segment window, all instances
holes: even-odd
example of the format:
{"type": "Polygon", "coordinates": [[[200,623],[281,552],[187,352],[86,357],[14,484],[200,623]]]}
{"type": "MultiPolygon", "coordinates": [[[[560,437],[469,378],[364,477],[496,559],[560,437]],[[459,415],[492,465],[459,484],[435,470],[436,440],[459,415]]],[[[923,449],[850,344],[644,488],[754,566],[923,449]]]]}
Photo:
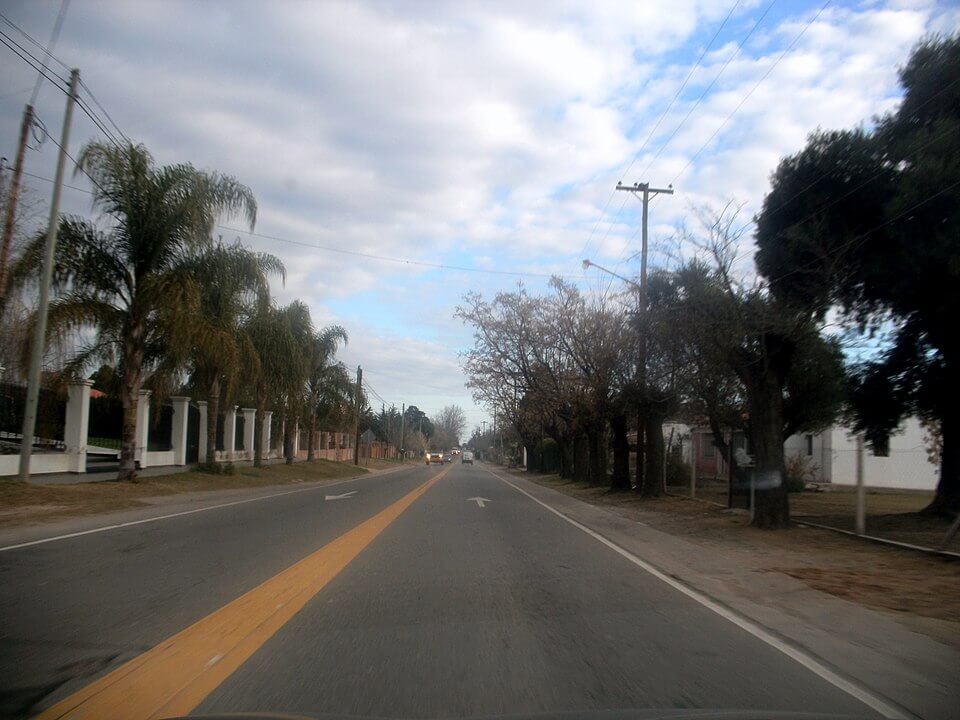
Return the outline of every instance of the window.
{"type": "Polygon", "coordinates": [[[701,458],[710,458],[714,457],[715,451],[715,447],[713,443],[713,439],[707,435],[701,435],[701,458]]]}
{"type": "Polygon", "coordinates": [[[813,444],[814,436],[811,434],[806,434],[806,453],[809,457],[813,455],[813,444]]]}

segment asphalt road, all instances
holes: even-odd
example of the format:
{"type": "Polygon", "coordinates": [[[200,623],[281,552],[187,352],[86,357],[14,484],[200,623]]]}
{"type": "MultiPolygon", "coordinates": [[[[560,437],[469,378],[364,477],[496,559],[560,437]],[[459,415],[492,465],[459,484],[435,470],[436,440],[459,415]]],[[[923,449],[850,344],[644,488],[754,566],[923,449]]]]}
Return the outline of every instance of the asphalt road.
{"type": "Polygon", "coordinates": [[[135,717],[165,692],[196,713],[246,711],[426,718],[637,708],[700,708],[824,712],[873,717],[871,709],[793,660],[640,568],[477,465],[421,466],[344,484],[0,553],[0,717],[22,717],[114,691],[113,704],[92,706],[89,717],[135,717]]]}

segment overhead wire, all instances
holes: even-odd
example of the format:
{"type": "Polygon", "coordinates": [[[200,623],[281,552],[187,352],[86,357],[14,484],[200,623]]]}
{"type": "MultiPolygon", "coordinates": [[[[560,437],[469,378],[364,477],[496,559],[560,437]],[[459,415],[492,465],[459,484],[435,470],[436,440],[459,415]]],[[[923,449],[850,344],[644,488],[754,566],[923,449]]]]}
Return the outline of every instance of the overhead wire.
{"type": "MultiPolygon", "coordinates": [[[[943,188],[881,223],[832,249],[828,255],[837,255],[856,245],[862,245],[871,234],[902,218],[936,198],[960,186],[960,179],[943,188]]],[[[822,261],[824,258],[817,258],[771,279],[768,283],[772,285],[787,277],[798,273],[822,261]]]]}
{"type": "MultiPolygon", "coordinates": [[[[712,141],[733,118],[757,89],[767,78],[792,49],[793,49],[810,27],[815,23],[830,4],[832,0],[827,0],[810,20],[806,22],[800,31],[780,54],[770,67],[764,73],[743,97],[735,108],[728,115],[720,125],[707,140],[687,162],[681,170],[670,182],[671,186],[678,181],[683,174],[702,153],[709,145],[712,141]]],[[[622,257],[615,266],[614,270],[620,267],[626,258],[622,257]]],[[[748,38],[756,28],[756,23],[744,40],[748,38]]],[[[652,204],[656,202],[659,196],[654,196],[650,202],[652,204]]],[[[773,4],[772,2],[764,13],[764,17],[773,4]]],[[[673,138],[672,134],[663,147],[673,138]]],[[[611,284],[608,283],[608,291],[611,284]]],[[[684,120],[689,117],[688,113],[684,120]]]]}
{"type": "MultiPolygon", "coordinates": [[[[46,69],[49,61],[53,56],[52,53],[58,39],[69,4],[69,0],[61,0],[61,6],[54,23],[50,38],[44,51],[43,68],[46,69]]],[[[38,75],[33,89],[30,102],[31,106],[35,104],[43,79],[42,73],[38,75]]]]}
{"type": "MultiPolygon", "coordinates": [[[[52,53],[52,46],[55,42],[54,36],[50,48],[45,48],[34,38],[0,12],[0,18],[8,25],[16,30],[25,38],[45,53],[43,61],[6,33],[0,30],[0,41],[13,51],[38,72],[38,83],[45,79],[66,94],[69,81],[47,66],[47,60],[52,59],[67,70],[71,70],[70,66],[52,53]]],[[[106,138],[119,147],[123,144],[118,140],[117,133],[129,144],[130,140],[95,95],[87,83],[81,77],[78,83],[107,119],[101,118],[80,93],[79,87],[75,101],[80,109],[106,138]],[[109,128],[108,124],[116,130],[116,134],[109,128]]],[[[68,2],[65,0],[58,15],[58,23],[62,25],[62,17],[68,2]]],[[[31,105],[35,102],[37,87],[35,87],[31,105]]],[[[59,27],[55,27],[55,37],[59,35],[59,27]]]]}
{"type": "Polygon", "coordinates": [[[811,20],[807,22],[789,45],[779,56],[776,60],[759,79],[715,131],[703,144],[700,148],[687,162],[672,180],[671,184],[677,181],[738,112],[757,89],[773,71],[789,52],[793,49],[810,27],[820,16],[830,4],[832,0],[827,0],[820,8],[811,20]]]}
{"type": "MultiPolygon", "coordinates": [[[[356,251],[299,241],[279,236],[259,233],[217,223],[216,228],[229,232],[234,232],[258,238],[329,252],[395,263],[429,268],[520,277],[528,277],[572,279],[581,279],[585,276],[575,276],[518,271],[488,269],[429,262],[356,251]]],[[[24,175],[43,181],[52,183],[53,179],[25,171],[24,175]]],[[[73,185],[63,184],[67,188],[88,194],[94,194],[89,189],[73,185]]],[[[81,167],[77,167],[81,172],[104,192],[103,188],[81,167]]],[[[76,162],[68,152],[67,157],[76,162]]]]}
{"type": "MultiPolygon", "coordinates": [[[[763,21],[777,0],[771,0],[747,33],[739,42],[736,49],[726,60],[717,74],[709,84],[702,92],[683,118],[670,135],[659,147],[640,175],[645,176],[655,162],[691,116],[700,105],[733,60],[741,54],[743,48],[763,21]]],[[[600,244],[604,242],[612,229],[615,222],[620,216],[630,198],[624,198],[613,221],[609,223],[600,244]]],[[[618,268],[625,261],[622,257],[614,267],[618,268]]],[[[608,282],[604,295],[608,292],[612,282],[608,282]]]]}
{"type": "MultiPolygon", "coordinates": [[[[643,152],[669,112],[672,108],[709,51],[734,12],[739,7],[741,0],[736,1],[695,63],[689,71],[668,105],[663,111],[624,171],[620,175],[621,179],[625,179],[635,163],[643,152]]],[[[592,230],[581,251],[581,257],[585,254],[600,223],[616,192],[615,188],[610,193],[592,230]]]]}

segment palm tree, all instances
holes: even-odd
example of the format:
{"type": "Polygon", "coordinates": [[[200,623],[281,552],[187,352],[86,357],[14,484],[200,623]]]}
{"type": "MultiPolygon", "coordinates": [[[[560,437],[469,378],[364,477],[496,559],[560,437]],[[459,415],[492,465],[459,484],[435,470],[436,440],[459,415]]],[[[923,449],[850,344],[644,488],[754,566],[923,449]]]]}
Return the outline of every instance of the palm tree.
{"type": "Polygon", "coordinates": [[[340,343],[347,344],[348,338],[345,328],[338,325],[331,325],[314,334],[310,344],[309,365],[309,373],[307,381],[307,411],[309,415],[309,428],[307,446],[307,461],[315,460],[315,438],[317,423],[318,406],[324,391],[335,391],[339,382],[345,374],[341,364],[332,361],[340,343]]]}
{"type": "MultiPolygon", "coordinates": [[[[88,174],[94,182],[93,203],[111,222],[104,231],[82,217],[61,218],[54,275],[59,296],[49,307],[50,336],[67,331],[96,330],[92,340],[71,360],[69,369],[78,371],[94,361],[118,358],[123,412],[121,456],[118,480],[135,481],[136,421],[138,397],[145,378],[165,360],[169,367],[189,352],[200,302],[200,292],[183,265],[188,256],[209,245],[214,224],[221,214],[242,214],[252,229],[256,218],[256,203],[250,189],[228,176],[200,171],[188,163],[157,167],[145,146],[128,144],[119,147],[92,141],[81,150],[76,171],[88,174]]],[[[24,252],[23,263],[38,269],[44,240],[39,236],[24,252]]]]}
{"type": "Polygon", "coordinates": [[[221,400],[232,397],[234,383],[245,358],[250,358],[255,351],[250,339],[243,330],[246,319],[256,313],[258,308],[270,304],[269,275],[276,274],[285,280],[285,268],[278,258],[270,254],[253,252],[242,246],[239,241],[232,245],[215,244],[187,260],[183,266],[198,286],[200,297],[199,321],[194,336],[191,379],[208,399],[206,463],[215,463],[216,432],[221,400]]]}
{"type": "MultiPolygon", "coordinates": [[[[300,414],[304,398],[304,391],[309,373],[309,351],[314,332],[308,307],[299,299],[280,309],[272,304],[258,307],[257,312],[248,319],[244,329],[254,351],[248,363],[246,372],[253,384],[256,406],[256,422],[263,427],[265,409],[268,403],[277,409],[284,422],[284,454],[288,463],[293,461],[292,449],[295,420],[300,414]]],[[[254,456],[255,467],[262,464],[261,443],[257,443],[254,456]]]]}

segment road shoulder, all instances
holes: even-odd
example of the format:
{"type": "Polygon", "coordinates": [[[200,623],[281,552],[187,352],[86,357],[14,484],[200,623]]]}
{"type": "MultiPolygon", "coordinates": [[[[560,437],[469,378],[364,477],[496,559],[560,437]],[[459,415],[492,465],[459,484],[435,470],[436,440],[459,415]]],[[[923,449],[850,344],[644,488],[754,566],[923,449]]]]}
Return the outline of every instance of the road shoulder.
{"type": "Polygon", "coordinates": [[[307,491],[352,483],[358,480],[392,474],[416,466],[408,464],[394,467],[368,470],[360,467],[356,474],[308,482],[295,479],[273,484],[210,490],[191,490],[143,497],[140,505],[115,510],[72,515],[47,519],[0,528],[0,549],[46,539],[87,532],[100,528],[141,522],[269,498],[282,494],[307,491]]]}
{"type": "Polygon", "coordinates": [[[662,572],[759,626],[877,694],[886,697],[920,717],[960,717],[960,700],[956,692],[956,667],[960,667],[960,650],[932,636],[931,626],[948,629],[950,624],[931,620],[923,627],[928,632],[919,632],[915,624],[814,589],[789,575],[771,571],[756,553],[719,550],[652,527],[609,508],[590,504],[518,475],[499,470],[496,474],[569,518],[580,523],[643,560],[662,572]]]}

